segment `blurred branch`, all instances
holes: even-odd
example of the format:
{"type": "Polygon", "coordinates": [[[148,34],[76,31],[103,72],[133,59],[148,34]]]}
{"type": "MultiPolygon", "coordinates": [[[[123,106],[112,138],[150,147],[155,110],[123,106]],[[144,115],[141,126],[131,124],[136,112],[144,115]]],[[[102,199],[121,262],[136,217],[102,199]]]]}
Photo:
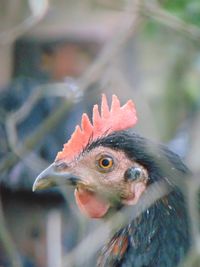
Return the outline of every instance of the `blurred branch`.
{"type": "MultiPolygon", "coordinates": [[[[15,152],[16,150],[18,155],[23,158],[28,152],[29,154],[31,149],[32,151],[36,145],[42,140],[47,133],[51,131],[51,130],[63,117],[68,111],[69,109],[72,105],[71,103],[67,103],[64,101],[56,110],[56,111],[47,118],[37,129],[34,133],[29,136],[21,143],[15,145],[15,152]]],[[[0,164],[0,171],[1,173],[9,169],[19,161],[20,159],[17,155],[12,152],[10,152],[6,157],[0,164]]]]}
{"type": "Polygon", "coordinates": [[[81,88],[86,88],[92,83],[96,81],[101,75],[104,71],[106,66],[111,62],[125,42],[130,38],[137,29],[137,27],[140,21],[138,6],[139,0],[135,1],[129,1],[134,3],[127,5],[126,12],[124,12],[124,15],[119,24],[118,30],[105,46],[103,50],[92,65],[92,66],[88,68],[84,75],[79,80],[79,84],[83,87],[81,88]]]}
{"type": "Polygon", "coordinates": [[[6,226],[6,223],[4,219],[5,218],[3,212],[2,204],[0,198],[0,240],[5,250],[7,258],[8,256],[10,267],[22,267],[22,264],[20,260],[20,257],[16,249],[12,239],[8,230],[6,226]]]}
{"type": "MultiPolygon", "coordinates": [[[[156,0],[142,0],[138,2],[138,3],[141,14],[148,18],[152,19],[166,26],[171,28],[173,30],[186,34],[190,38],[195,40],[198,41],[200,37],[200,31],[199,27],[184,21],[171,13],[162,8],[156,0]]],[[[96,3],[101,7],[108,9],[108,8],[121,11],[122,7],[122,3],[121,2],[109,1],[111,2],[103,1],[98,1],[98,0],[94,2],[96,3]]]]}
{"type": "Polygon", "coordinates": [[[192,183],[190,179],[188,182],[188,198],[187,200],[189,213],[190,223],[190,228],[192,240],[192,243],[195,248],[195,250],[200,256],[200,240],[199,221],[199,193],[200,183],[199,176],[200,178],[200,173],[197,173],[193,178],[192,183]]]}
{"type": "Polygon", "coordinates": [[[171,29],[182,33],[187,35],[190,38],[196,41],[199,41],[200,35],[200,28],[192,24],[185,22],[181,19],[176,16],[173,15],[169,12],[160,7],[156,1],[148,1],[144,0],[140,2],[142,14],[147,17],[153,19],[158,22],[166,26],[171,28],[171,29]]]}
{"type": "MultiPolygon", "coordinates": [[[[3,32],[0,32],[0,43],[4,45],[10,43],[14,42],[19,36],[25,33],[32,27],[36,24],[43,18],[46,13],[48,9],[48,0],[44,0],[40,1],[29,0],[29,6],[31,11],[31,15],[28,16],[25,20],[18,24],[13,26],[12,28],[3,32]]],[[[10,8],[13,8],[12,4],[11,6],[10,4],[10,8]]]]}
{"type": "Polygon", "coordinates": [[[42,98],[53,96],[54,97],[60,97],[68,99],[70,99],[73,103],[77,101],[81,96],[81,95],[75,84],[65,82],[67,83],[52,83],[35,87],[33,92],[27,100],[18,110],[14,112],[9,115],[6,121],[6,127],[9,141],[10,145],[14,148],[16,144],[19,140],[17,133],[17,125],[24,121],[30,113],[36,103],[42,98]]]}

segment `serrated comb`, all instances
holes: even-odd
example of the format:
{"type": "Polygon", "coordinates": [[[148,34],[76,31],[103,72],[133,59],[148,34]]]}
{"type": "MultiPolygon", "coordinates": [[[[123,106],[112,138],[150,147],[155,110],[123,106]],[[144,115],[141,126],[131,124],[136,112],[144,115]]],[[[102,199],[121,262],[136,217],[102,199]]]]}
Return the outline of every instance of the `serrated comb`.
{"type": "Polygon", "coordinates": [[[88,143],[100,138],[113,132],[127,129],[132,127],[136,124],[137,120],[136,111],[133,101],[128,100],[126,104],[121,107],[120,102],[117,96],[115,95],[112,96],[112,102],[110,111],[108,105],[106,96],[103,93],[102,97],[101,110],[101,116],[99,113],[98,105],[94,105],[93,110],[93,117],[92,119],[93,123],[91,123],[86,113],[82,115],[81,127],[77,125],[70,139],[64,146],[62,151],[57,154],[55,161],[59,161],[63,160],[69,162],[73,160],[81,154],[81,153],[88,144],[88,143]]]}

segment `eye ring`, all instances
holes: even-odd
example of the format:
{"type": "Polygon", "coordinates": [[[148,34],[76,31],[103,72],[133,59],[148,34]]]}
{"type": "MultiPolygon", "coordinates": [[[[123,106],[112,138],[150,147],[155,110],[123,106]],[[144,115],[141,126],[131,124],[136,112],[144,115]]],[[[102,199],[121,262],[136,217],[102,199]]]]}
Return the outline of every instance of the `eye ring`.
{"type": "Polygon", "coordinates": [[[113,170],[114,164],[114,159],[109,155],[102,155],[98,157],[96,163],[96,165],[100,171],[105,172],[109,172],[109,171],[113,170]]]}

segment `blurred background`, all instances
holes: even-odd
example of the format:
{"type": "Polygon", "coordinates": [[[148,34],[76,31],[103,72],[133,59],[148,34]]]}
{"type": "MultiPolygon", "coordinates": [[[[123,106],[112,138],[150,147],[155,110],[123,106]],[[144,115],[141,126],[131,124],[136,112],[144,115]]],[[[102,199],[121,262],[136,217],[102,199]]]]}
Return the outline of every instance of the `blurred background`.
{"type": "Polygon", "coordinates": [[[20,0],[12,1],[0,0],[0,7],[0,267],[58,267],[65,266],[67,258],[90,231],[98,226],[99,222],[86,220],[74,205],[72,189],[55,189],[37,193],[32,193],[32,185],[35,178],[55,157],[80,121],[82,112],[86,112],[91,116],[92,105],[100,102],[102,91],[109,97],[115,92],[123,103],[130,98],[134,100],[138,113],[139,121],[134,130],[144,136],[155,141],[164,143],[181,156],[194,173],[199,176],[200,120],[200,0],[150,0],[146,1],[100,0],[84,0],[80,1],[64,0],[20,0]]]}

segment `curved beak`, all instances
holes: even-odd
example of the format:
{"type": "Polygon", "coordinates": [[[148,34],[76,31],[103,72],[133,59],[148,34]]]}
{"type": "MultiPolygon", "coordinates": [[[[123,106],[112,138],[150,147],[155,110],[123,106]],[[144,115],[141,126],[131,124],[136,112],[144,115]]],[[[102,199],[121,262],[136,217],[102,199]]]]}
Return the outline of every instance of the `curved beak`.
{"type": "Polygon", "coordinates": [[[42,172],[39,174],[34,183],[32,189],[34,191],[38,190],[45,189],[55,186],[67,184],[70,185],[75,185],[81,181],[81,179],[69,172],[59,172],[56,169],[55,163],[52,164],[42,172]]]}

